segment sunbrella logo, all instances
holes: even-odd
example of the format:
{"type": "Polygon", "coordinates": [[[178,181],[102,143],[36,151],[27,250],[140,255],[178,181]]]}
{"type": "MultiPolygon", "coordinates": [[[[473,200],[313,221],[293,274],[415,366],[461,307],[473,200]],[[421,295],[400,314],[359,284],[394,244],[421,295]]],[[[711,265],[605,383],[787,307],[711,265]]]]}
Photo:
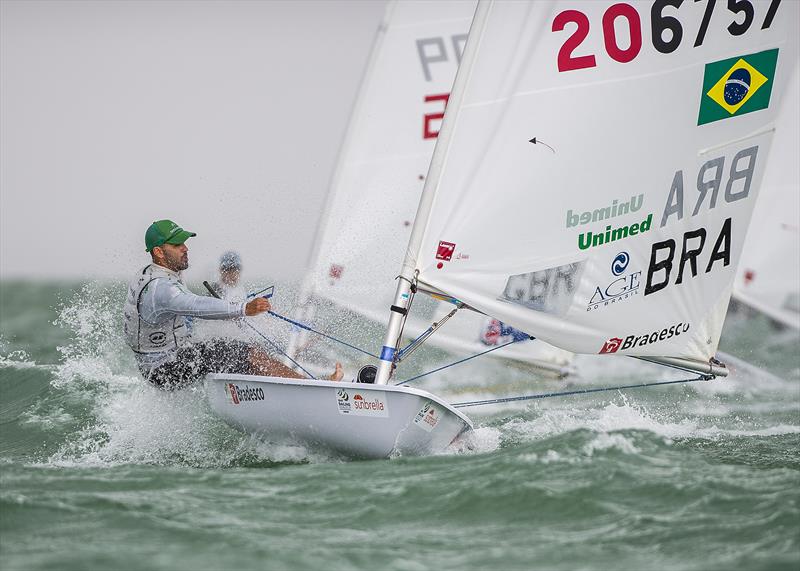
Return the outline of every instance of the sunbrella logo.
{"type": "Polygon", "coordinates": [[[244,387],[240,387],[233,383],[226,383],[225,386],[226,393],[233,404],[236,405],[246,402],[253,401],[261,401],[265,400],[265,395],[263,389],[259,387],[253,387],[246,385],[244,387]]]}
{"type": "Polygon", "coordinates": [[[378,398],[376,397],[369,400],[365,399],[361,394],[356,393],[353,398],[353,402],[355,410],[372,411],[380,412],[384,410],[385,406],[383,402],[378,398]]]}
{"type": "Polygon", "coordinates": [[[380,391],[360,392],[354,392],[352,396],[346,390],[338,389],[336,393],[337,406],[340,414],[344,414],[356,416],[388,417],[388,406],[384,392],[380,391]]]}

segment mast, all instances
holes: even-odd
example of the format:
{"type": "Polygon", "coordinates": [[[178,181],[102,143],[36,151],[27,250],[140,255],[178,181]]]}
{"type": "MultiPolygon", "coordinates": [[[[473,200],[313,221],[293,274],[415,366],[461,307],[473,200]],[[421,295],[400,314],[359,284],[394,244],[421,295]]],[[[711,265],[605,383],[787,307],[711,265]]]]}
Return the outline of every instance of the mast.
{"type": "Polygon", "coordinates": [[[462,57],[436,144],[414,221],[408,246],[399,277],[393,304],[390,308],[390,316],[384,341],[380,355],[380,361],[376,378],[376,384],[387,384],[393,370],[393,364],[398,342],[408,311],[412,285],[415,279],[416,263],[418,253],[430,215],[440,175],[447,158],[448,147],[453,135],[456,116],[464,96],[465,87],[478,50],[481,33],[491,6],[488,2],[479,1],[462,57]]]}

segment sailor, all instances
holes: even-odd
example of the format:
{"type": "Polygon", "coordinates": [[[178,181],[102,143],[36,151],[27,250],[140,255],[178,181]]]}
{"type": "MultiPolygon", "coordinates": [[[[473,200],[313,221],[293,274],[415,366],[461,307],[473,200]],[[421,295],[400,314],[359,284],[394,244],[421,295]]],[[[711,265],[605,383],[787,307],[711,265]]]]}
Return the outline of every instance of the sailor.
{"type": "MultiPolygon", "coordinates": [[[[150,225],[145,234],[146,251],[151,254],[151,262],[139,271],[129,285],[124,311],[124,325],[126,341],[133,351],[142,375],[151,383],[161,388],[170,389],[185,387],[201,379],[209,372],[219,372],[300,378],[298,373],[274,359],[258,346],[240,341],[217,339],[193,343],[191,337],[191,322],[192,318],[230,320],[261,314],[271,309],[271,305],[267,299],[259,297],[248,302],[225,300],[192,294],[184,284],[181,272],[188,267],[188,248],[184,242],[197,234],[185,230],[170,220],[160,220],[150,225]]],[[[336,363],[335,371],[328,379],[339,380],[343,377],[341,365],[336,363]]]]}
{"type": "Polygon", "coordinates": [[[223,299],[230,300],[239,301],[243,300],[247,297],[246,292],[240,283],[242,264],[240,255],[234,251],[227,251],[221,257],[219,263],[219,280],[212,284],[213,289],[220,294],[223,299]]]}

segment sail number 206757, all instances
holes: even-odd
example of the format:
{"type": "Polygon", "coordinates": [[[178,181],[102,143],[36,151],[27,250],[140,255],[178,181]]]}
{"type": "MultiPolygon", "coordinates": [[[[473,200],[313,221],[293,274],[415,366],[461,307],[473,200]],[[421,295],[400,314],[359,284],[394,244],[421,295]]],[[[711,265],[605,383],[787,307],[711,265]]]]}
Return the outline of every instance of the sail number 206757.
{"type": "MultiPolygon", "coordinates": [[[[603,14],[601,22],[604,44],[607,55],[613,60],[622,63],[630,62],[640,53],[643,41],[641,18],[635,7],[626,3],[612,4],[603,14]],[[623,24],[628,31],[629,42],[621,41],[616,34],[623,24]]],[[[575,55],[590,32],[591,23],[587,14],[577,10],[565,10],[556,15],[552,24],[552,32],[563,32],[571,23],[577,26],[564,42],[558,52],[557,63],[559,72],[563,72],[596,67],[597,63],[595,54],[575,55]]],[[[659,53],[668,54],[674,52],[681,45],[684,35],[684,25],[681,20],[680,8],[685,1],[688,5],[692,0],[653,0],[650,12],[651,36],[653,46],[659,53]]],[[[741,36],[750,29],[756,19],[756,10],[751,0],[727,0],[728,23],[727,30],[733,36],[741,36]]],[[[694,0],[694,2],[705,2],[705,8],[695,36],[694,47],[700,47],[703,43],[718,0],[694,0]]],[[[782,0],[771,0],[761,21],[761,29],[769,29],[782,0]]]]}

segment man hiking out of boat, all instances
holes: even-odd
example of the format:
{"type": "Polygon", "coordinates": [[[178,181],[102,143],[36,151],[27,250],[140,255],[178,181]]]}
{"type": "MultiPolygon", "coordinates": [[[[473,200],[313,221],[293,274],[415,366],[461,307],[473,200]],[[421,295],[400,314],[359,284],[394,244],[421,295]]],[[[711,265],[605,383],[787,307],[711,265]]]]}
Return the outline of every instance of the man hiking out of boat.
{"type": "MultiPolygon", "coordinates": [[[[139,271],[130,283],[124,310],[124,325],[126,341],[134,352],[140,370],[145,379],[159,388],[173,389],[187,386],[201,379],[209,372],[219,372],[300,378],[298,373],[273,358],[257,345],[226,339],[217,339],[196,343],[191,340],[192,319],[197,318],[204,319],[231,320],[257,315],[270,310],[272,306],[267,299],[259,297],[247,302],[232,301],[197,295],[189,291],[183,282],[181,272],[188,267],[188,248],[184,242],[197,234],[185,230],[170,220],[160,220],[150,225],[145,234],[146,251],[151,254],[151,262],[139,271]]],[[[340,380],[343,375],[341,365],[337,363],[329,380],[340,380]]]]}

